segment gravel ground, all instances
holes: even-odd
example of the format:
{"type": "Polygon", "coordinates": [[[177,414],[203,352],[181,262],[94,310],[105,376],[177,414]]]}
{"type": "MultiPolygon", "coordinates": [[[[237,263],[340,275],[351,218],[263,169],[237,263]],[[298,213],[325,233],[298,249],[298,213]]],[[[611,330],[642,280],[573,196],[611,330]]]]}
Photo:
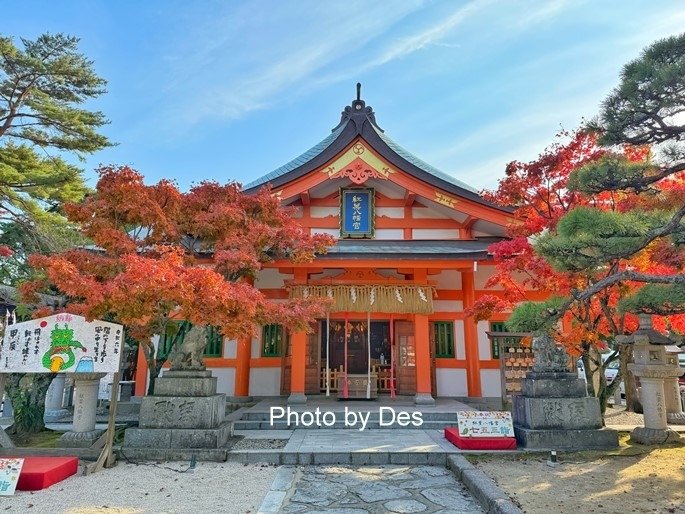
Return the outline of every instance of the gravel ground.
{"type": "Polygon", "coordinates": [[[642,426],[644,421],[643,415],[630,412],[625,412],[625,406],[615,407],[607,407],[605,414],[605,421],[606,425],[638,425],[642,426]]]}
{"type": "MultiPolygon", "coordinates": [[[[0,511],[35,514],[43,513],[50,514],[124,514],[163,513],[194,514],[219,512],[230,514],[256,513],[276,474],[277,467],[262,465],[246,465],[235,463],[211,463],[199,462],[194,473],[180,473],[161,467],[121,463],[114,467],[88,476],[75,475],[43,491],[31,492],[18,491],[15,496],[0,498],[0,511]]],[[[178,463],[168,463],[160,466],[181,470],[188,466],[178,463]]]]}
{"type": "Polygon", "coordinates": [[[241,440],[231,447],[234,450],[261,449],[280,449],[285,447],[289,440],[279,439],[250,439],[246,438],[241,440]]]}

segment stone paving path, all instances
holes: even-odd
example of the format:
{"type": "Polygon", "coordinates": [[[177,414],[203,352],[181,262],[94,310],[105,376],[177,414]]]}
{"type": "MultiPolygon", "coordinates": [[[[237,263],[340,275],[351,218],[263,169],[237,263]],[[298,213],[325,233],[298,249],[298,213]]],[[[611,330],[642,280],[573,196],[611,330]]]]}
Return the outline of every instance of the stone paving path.
{"type": "Polygon", "coordinates": [[[331,466],[282,467],[259,512],[264,514],[272,512],[313,514],[317,513],[342,514],[419,513],[443,513],[447,514],[468,513],[483,513],[482,509],[463,484],[457,481],[449,470],[442,467],[424,466],[397,466],[351,467],[329,465],[331,466]]]}

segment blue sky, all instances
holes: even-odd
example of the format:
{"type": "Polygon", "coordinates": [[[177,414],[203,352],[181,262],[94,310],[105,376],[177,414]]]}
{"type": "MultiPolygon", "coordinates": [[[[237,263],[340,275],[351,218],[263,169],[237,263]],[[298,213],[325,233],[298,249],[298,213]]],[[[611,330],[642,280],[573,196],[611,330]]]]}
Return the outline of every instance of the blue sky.
{"type": "Polygon", "coordinates": [[[681,1],[579,0],[521,1],[457,0],[313,1],[306,0],[234,1],[125,0],[15,1],[3,5],[2,35],[32,38],[45,31],[70,33],[81,38],[81,50],[94,61],[97,72],[109,81],[107,94],[91,104],[112,120],[103,132],[119,145],[92,156],[85,163],[91,186],[97,164],[131,164],[153,182],[165,177],[175,179],[183,189],[202,179],[248,182],[292,159],[325,137],[338,122],[341,109],[354,98],[356,81],[363,82],[362,98],[375,109],[378,124],[398,143],[433,165],[480,189],[494,187],[508,160],[531,160],[552,140],[559,127],[574,128],[582,119],[594,116],[602,99],[617,84],[621,67],[654,40],[685,30],[685,4],[681,1]]]}

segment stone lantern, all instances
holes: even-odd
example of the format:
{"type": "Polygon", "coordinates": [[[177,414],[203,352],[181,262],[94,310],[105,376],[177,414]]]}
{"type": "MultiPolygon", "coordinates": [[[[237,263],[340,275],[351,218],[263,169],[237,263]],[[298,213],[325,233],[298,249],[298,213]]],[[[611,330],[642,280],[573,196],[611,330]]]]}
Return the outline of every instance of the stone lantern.
{"type": "Polygon", "coordinates": [[[671,340],[653,329],[651,315],[639,314],[640,327],[630,336],[617,338],[618,342],[625,344],[633,344],[634,362],[628,365],[631,372],[638,378],[641,385],[641,399],[644,415],[644,426],[635,428],[631,434],[631,440],[640,444],[661,444],[680,440],[679,434],[668,427],[668,423],[681,423],[685,422],[676,378],[684,372],[678,365],[678,354],[680,350],[671,340]]]}

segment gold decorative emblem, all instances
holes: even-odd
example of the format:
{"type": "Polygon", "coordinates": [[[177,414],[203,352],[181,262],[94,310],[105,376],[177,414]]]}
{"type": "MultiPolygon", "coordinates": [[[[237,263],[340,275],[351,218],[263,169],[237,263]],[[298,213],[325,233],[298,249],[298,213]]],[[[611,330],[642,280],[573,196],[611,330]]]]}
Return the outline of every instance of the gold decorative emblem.
{"type": "Polygon", "coordinates": [[[457,199],[444,194],[438,191],[434,191],[435,193],[435,200],[436,202],[449,207],[454,208],[457,202],[457,199]]]}
{"type": "Polygon", "coordinates": [[[364,145],[359,142],[357,142],[352,148],[353,152],[357,155],[360,155],[364,153],[365,149],[364,145]]]}

